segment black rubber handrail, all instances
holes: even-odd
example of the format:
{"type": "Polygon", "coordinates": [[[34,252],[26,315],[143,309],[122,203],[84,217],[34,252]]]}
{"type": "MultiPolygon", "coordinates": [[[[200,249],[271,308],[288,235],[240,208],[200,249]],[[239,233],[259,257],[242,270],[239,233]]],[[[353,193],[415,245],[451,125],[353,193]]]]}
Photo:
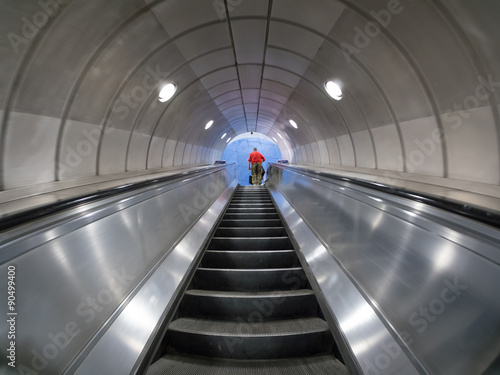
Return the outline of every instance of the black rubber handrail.
{"type": "Polygon", "coordinates": [[[188,176],[208,174],[214,173],[230,165],[229,164],[203,170],[199,170],[187,172],[177,173],[173,175],[132,183],[117,186],[90,193],[64,199],[38,207],[11,214],[0,218],[0,232],[32,221],[37,220],[78,206],[125,193],[162,183],[171,182],[188,176]]]}
{"type": "Polygon", "coordinates": [[[343,176],[332,173],[318,172],[309,169],[273,163],[272,165],[279,168],[308,173],[311,175],[330,179],[338,181],[350,183],[397,196],[417,202],[422,203],[478,221],[482,223],[487,224],[496,228],[500,228],[500,214],[497,212],[489,211],[483,207],[468,204],[463,202],[457,201],[451,199],[401,188],[361,179],[343,176]]]}

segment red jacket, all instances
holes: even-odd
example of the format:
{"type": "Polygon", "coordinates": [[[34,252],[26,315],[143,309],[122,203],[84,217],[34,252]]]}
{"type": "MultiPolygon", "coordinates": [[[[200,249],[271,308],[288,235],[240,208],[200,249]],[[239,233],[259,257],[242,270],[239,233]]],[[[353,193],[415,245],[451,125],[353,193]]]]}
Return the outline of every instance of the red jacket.
{"type": "Polygon", "coordinates": [[[257,151],[253,151],[249,156],[249,157],[248,161],[252,163],[252,165],[255,163],[261,163],[266,160],[265,159],[264,156],[257,151]]]}

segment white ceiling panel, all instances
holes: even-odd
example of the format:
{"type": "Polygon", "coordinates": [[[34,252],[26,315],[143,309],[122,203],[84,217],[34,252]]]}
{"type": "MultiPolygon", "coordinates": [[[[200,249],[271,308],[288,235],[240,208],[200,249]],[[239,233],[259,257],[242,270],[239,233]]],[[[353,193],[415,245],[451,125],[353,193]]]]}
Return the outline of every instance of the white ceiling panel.
{"type": "Polygon", "coordinates": [[[245,108],[247,115],[251,114],[252,113],[257,113],[258,108],[258,104],[257,103],[253,104],[250,103],[250,104],[245,103],[245,108]]]}
{"type": "Polygon", "coordinates": [[[324,40],[322,37],[295,26],[274,22],[271,24],[268,44],[294,51],[311,59],[313,59],[324,40]]]}
{"type": "Polygon", "coordinates": [[[241,81],[241,85],[242,89],[256,89],[260,88],[261,72],[262,69],[261,66],[251,66],[245,65],[247,66],[238,66],[241,81]]]}
{"type": "MultiPolygon", "coordinates": [[[[224,24],[219,24],[195,30],[175,41],[176,45],[185,58],[189,60],[215,49],[227,47],[231,47],[231,42],[226,28],[224,24]]],[[[230,59],[230,64],[234,64],[234,59],[230,59]]]]}
{"type": "Polygon", "coordinates": [[[272,80],[267,80],[264,78],[262,86],[263,89],[272,92],[274,92],[282,96],[287,98],[292,94],[293,90],[294,89],[290,87],[281,82],[274,81],[271,79],[272,80]]]}
{"type": "Polygon", "coordinates": [[[253,63],[261,64],[263,61],[266,30],[266,21],[254,20],[243,20],[241,21],[233,21],[232,26],[234,42],[238,64],[253,63]]]}
{"type": "Polygon", "coordinates": [[[212,87],[220,83],[226,82],[230,80],[237,80],[237,76],[236,69],[233,67],[224,69],[213,73],[207,76],[202,78],[201,80],[204,86],[208,88],[212,87]]]}
{"type": "Polygon", "coordinates": [[[233,126],[231,127],[246,127],[246,122],[244,118],[235,118],[227,121],[233,126]]]}
{"type": "Polygon", "coordinates": [[[284,70],[271,67],[266,67],[264,71],[264,78],[267,79],[281,82],[291,87],[296,87],[300,81],[301,77],[289,72],[284,70]]]}
{"type": "Polygon", "coordinates": [[[237,80],[234,80],[227,82],[216,86],[209,90],[209,93],[213,99],[214,98],[217,97],[226,92],[231,91],[238,90],[239,88],[239,84],[237,80]]]}
{"type": "Polygon", "coordinates": [[[310,65],[310,61],[297,55],[293,53],[269,47],[266,54],[266,64],[273,66],[279,66],[286,69],[294,72],[300,75],[304,74],[310,65]]]}
{"type": "Polygon", "coordinates": [[[261,99],[261,103],[260,108],[262,114],[263,111],[267,111],[266,112],[274,115],[277,116],[279,115],[284,107],[283,105],[278,105],[274,102],[273,102],[266,104],[266,102],[262,100],[261,99]]]}
{"type": "Polygon", "coordinates": [[[261,92],[261,98],[266,98],[280,103],[285,104],[288,99],[288,97],[283,95],[278,94],[278,93],[263,89],[261,92]]]}
{"type": "Polygon", "coordinates": [[[259,101],[259,90],[253,89],[245,89],[247,90],[242,90],[245,103],[258,103],[259,101]]]}
{"type": "Polygon", "coordinates": [[[237,99],[231,100],[221,105],[219,105],[219,108],[222,112],[225,108],[226,109],[233,107],[237,105],[241,105],[242,103],[241,98],[239,98],[237,99]]]}
{"type": "Polygon", "coordinates": [[[269,121],[274,122],[277,116],[272,113],[266,113],[264,112],[259,114],[259,121],[269,121]]]}
{"type": "MultiPolygon", "coordinates": [[[[204,23],[220,20],[216,9],[212,1],[200,0],[172,0],[162,2],[155,6],[153,10],[158,19],[170,36],[174,36],[193,28],[195,28],[204,23]]],[[[151,3],[155,0],[146,0],[146,3],[151,3]]]]}
{"type": "MultiPolygon", "coordinates": [[[[252,1],[244,0],[228,0],[228,7],[229,13],[231,18],[235,17],[250,16],[267,16],[268,10],[268,0],[250,0],[252,1]]],[[[219,3],[224,3],[220,0],[219,3]]]]}
{"type": "Polygon", "coordinates": [[[235,91],[232,91],[227,93],[220,96],[214,100],[215,103],[220,106],[229,101],[231,101],[235,99],[241,100],[241,96],[239,90],[235,91]]]}
{"type": "Polygon", "coordinates": [[[245,123],[245,118],[242,116],[235,116],[231,117],[226,117],[227,121],[232,124],[237,123],[241,123],[239,122],[245,123]]]}
{"type": "Polygon", "coordinates": [[[340,1],[324,0],[275,0],[273,3],[272,17],[280,18],[299,23],[316,30],[324,34],[328,34],[340,17],[345,8],[340,1]],[[321,12],[317,12],[316,9],[321,9],[321,12]]]}
{"type": "Polygon", "coordinates": [[[221,111],[226,117],[239,116],[244,116],[243,109],[242,105],[240,104],[235,106],[221,111]]]}
{"type": "Polygon", "coordinates": [[[231,48],[221,51],[210,54],[197,59],[190,64],[191,67],[195,73],[199,76],[201,76],[209,72],[214,71],[219,68],[231,65],[233,60],[231,48]]]}

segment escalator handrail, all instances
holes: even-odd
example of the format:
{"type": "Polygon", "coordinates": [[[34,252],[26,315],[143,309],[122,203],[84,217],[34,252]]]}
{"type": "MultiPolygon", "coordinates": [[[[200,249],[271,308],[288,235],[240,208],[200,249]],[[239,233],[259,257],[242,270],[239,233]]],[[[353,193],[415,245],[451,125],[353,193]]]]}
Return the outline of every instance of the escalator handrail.
{"type": "Polygon", "coordinates": [[[64,199],[37,207],[25,210],[1,217],[0,220],[0,232],[4,231],[29,222],[41,219],[48,216],[85,204],[91,203],[102,199],[120,195],[125,193],[159,184],[172,183],[182,178],[201,176],[215,173],[233,164],[220,165],[208,169],[177,173],[172,175],[158,178],[120,185],[64,199]]]}
{"type": "Polygon", "coordinates": [[[486,208],[426,193],[419,192],[407,189],[356,178],[343,176],[333,173],[319,172],[305,168],[289,166],[280,164],[272,163],[271,166],[287,170],[289,170],[328,179],[349,183],[379,191],[385,193],[398,196],[407,199],[432,206],[494,227],[500,229],[500,214],[496,212],[487,210],[486,208]]]}

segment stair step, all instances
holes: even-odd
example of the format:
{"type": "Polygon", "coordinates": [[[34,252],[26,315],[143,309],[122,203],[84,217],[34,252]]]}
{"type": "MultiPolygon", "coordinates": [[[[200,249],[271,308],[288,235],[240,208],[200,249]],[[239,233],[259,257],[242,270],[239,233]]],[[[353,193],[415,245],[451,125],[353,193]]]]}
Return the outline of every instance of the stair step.
{"type": "Polygon", "coordinates": [[[259,205],[262,207],[275,207],[272,201],[262,200],[255,200],[247,199],[249,200],[244,200],[236,201],[232,202],[228,207],[238,208],[239,207],[245,207],[248,205],[253,205],[251,206],[259,205]]]}
{"type": "Polygon", "coordinates": [[[239,322],[186,318],[181,318],[171,322],[168,329],[167,339],[172,348],[180,353],[187,352],[191,354],[226,358],[251,359],[260,359],[301,357],[314,354],[326,354],[332,351],[332,337],[327,323],[319,318],[288,319],[275,321],[239,322]]]}
{"type": "Polygon", "coordinates": [[[265,213],[243,213],[239,212],[241,213],[227,213],[223,216],[223,220],[234,220],[232,219],[241,220],[250,220],[271,219],[279,219],[279,216],[277,212],[269,213],[263,212],[265,213]]]}
{"type": "Polygon", "coordinates": [[[186,292],[181,304],[181,310],[182,316],[194,318],[212,319],[237,321],[243,319],[246,321],[255,317],[261,320],[270,320],[311,317],[317,316],[318,312],[318,303],[313,291],[309,289],[304,289],[288,291],[275,291],[255,293],[222,291],[203,290],[191,289],[186,292]]]}
{"type": "Polygon", "coordinates": [[[255,189],[255,191],[238,191],[233,195],[236,196],[255,195],[265,195],[269,196],[269,192],[265,190],[261,190],[255,189]]]}
{"type": "Polygon", "coordinates": [[[270,198],[269,194],[265,193],[267,194],[235,194],[237,195],[233,196],[233,199],[242,199],[246,200],[255,199],[270,199],[270,198]]]}
{"type": "Polygon", "coordinates": [[[241,219],[234,219],[232,220],[222,219],[219,225],[219,228],[228,227],[279,227],[283,225],[280,219],[262,219],[258,220],[252,219],[245,220],[241,219]]]}
{"type": "Polygon", "coordinates": [[[348,372],[344,365],[332,355],[326,355],[303,358],[295,358],[253,361],[251,360],[230,360],[214,358],[184,356],[177,354],[167,354],[152,365],[149,369],[147,375],[191,374],[216,375],[281,375],[285,374],[296,375],[348,375],[348,372]]]}
{"type": "Polygon", "coordinates": [[[225,291],[246,292],[257,292],[277,290],[289,290],[304,289],[308,287],[307,277],[301,267],[283,268],[249,269],[233,269],[203,268],[199,267],[196,272],[193,279],[193,288],[196,289],[225,291]]]}
{"type": "Polygon", "coordinates": [[[241,251],[219,250],[207,250],[201,262],[201,267],[206,268],[231,268],[240,269],[273,268],[295,267],[300,266],[299,260],[294,250],[271,250],[253,251],[245,250],[241,251]]]}
{"type": "Polygon", "coordinates": [[[274,204],[271,202],[263,202],[265,203],[259,202],[252,202],[251,200],[247,202],[231,202],[229,206],[227,207],[232,208],[253,208],[260,207],[265,208],[274,207],[274,204]]]}
{"type": "Polygon", "coordinates": [[[244,214],[251,213],[275,213],[277,212],[274,206],[270,207],[228,207],[226,211],[226,213],[246,213],[244,214]]]}
{"type": "Polygon", "coordinates": [[[240,250],[288,250],[294,248],[288,236],[284,237],[255,237],[251,238],[247,237],[213,237],[208,248],[210,250],[225,250],[229,249],[240,250]]]}
{"type": "Polygon", "coordinates": [[[260,196],[248,196],[236,197],[230,202],[233,203],[239,203],[254,202],[259,203],[257,202],[269,203],[273,203],[271,199],[267,196],[262,196],[258,195],[260,196]]]}
{"type": "Polygon", "coordinates": [[[216,231],[214,236],[217,237],[280,237],[284,237],[288,235],[284,227],[223,227],[219,227],[216,231]]]}

